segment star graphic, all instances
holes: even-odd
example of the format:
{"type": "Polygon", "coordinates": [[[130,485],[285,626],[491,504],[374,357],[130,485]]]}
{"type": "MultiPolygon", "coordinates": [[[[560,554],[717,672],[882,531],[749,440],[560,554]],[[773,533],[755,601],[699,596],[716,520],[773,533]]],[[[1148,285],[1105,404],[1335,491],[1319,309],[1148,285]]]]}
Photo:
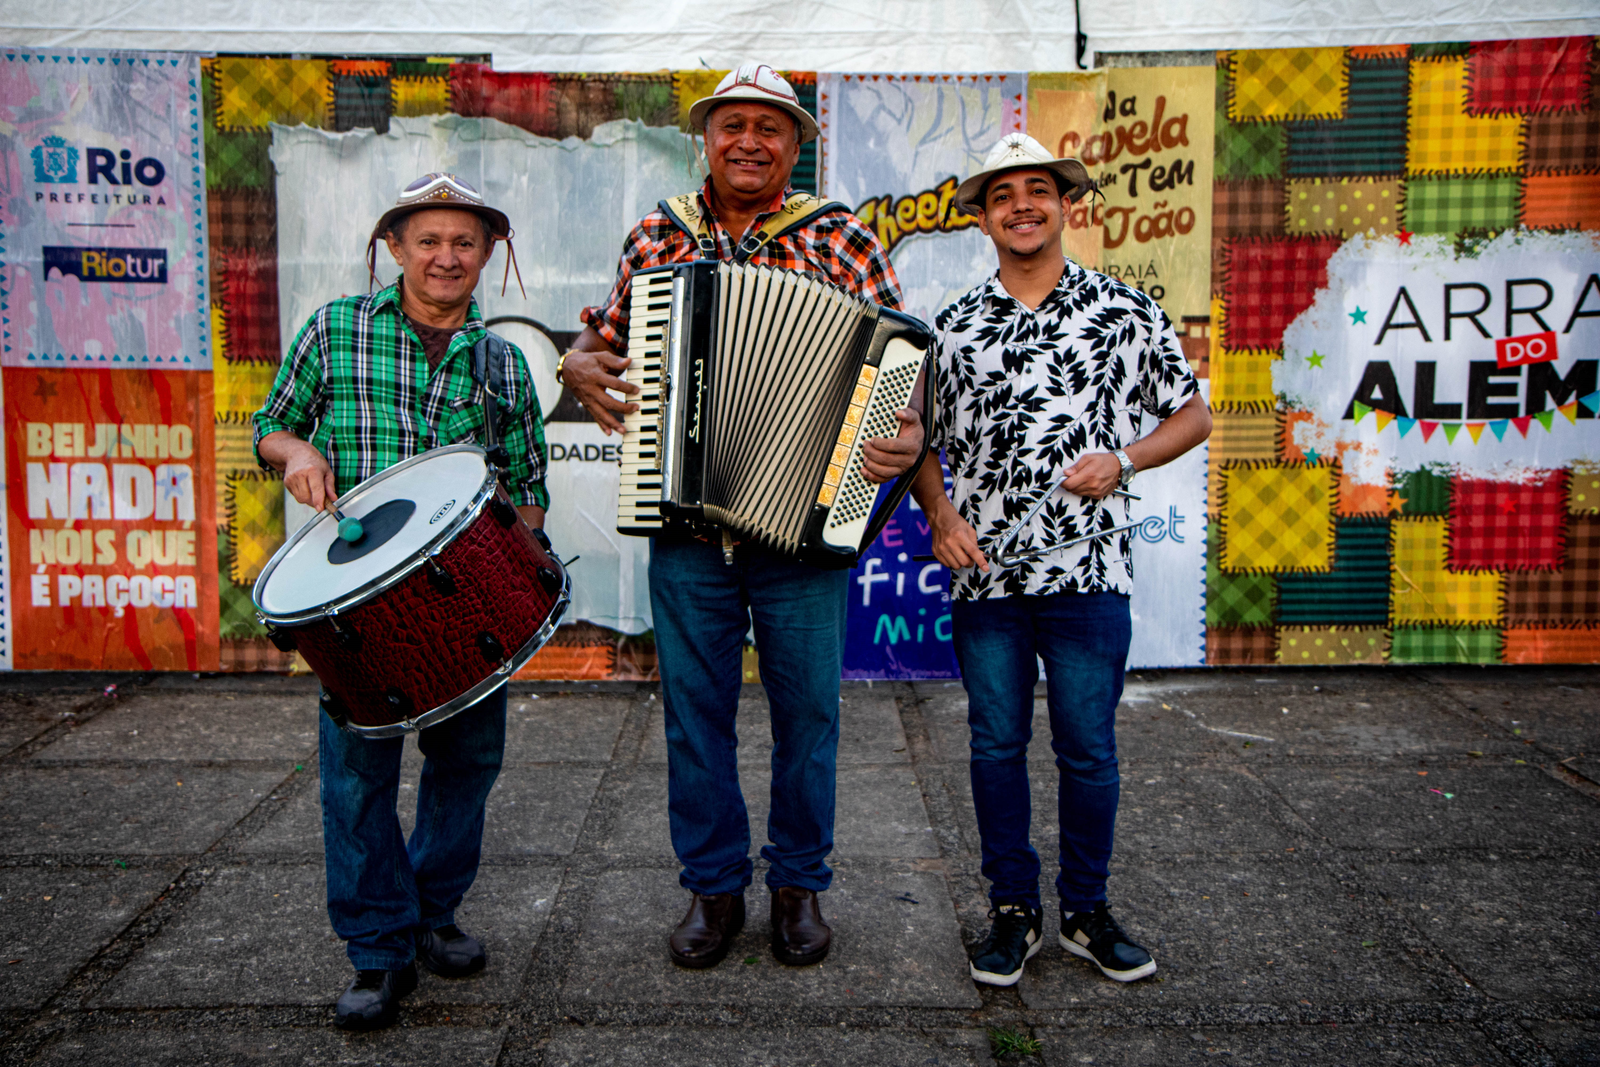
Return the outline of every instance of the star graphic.
{"type": "Polygon", "coordinates": [[[1396,232],[1400,245],[1409,246],[1411,242],[1411,238],[1415,234],[1402,228],[1396,232]]]}
{"type": "Polygon", "coordinates": [[[1307,465],[1314,465],[1320,461],[1320,453],[1314,449],[1305,449],[1304,454],[1307,465]]]}
{"type": "Polygon", "coordinates": [[[51,399],[57,396],[58,388],[55,383],[42,375],[37,378],[34,393],[35,397],[41,400],[51,399]]]}
{"type": "Polygon", "coordinates": [[[1408,501],[1408,498],[1401,496],[1399,492],[1391,490],[1389,495],[1388,508],[1391,513],[1402,513],[1404,506],[1408,501]]]}
{"type": "Polygon", "coordinates": [[[1323,367],[1323,361],[1326,357],[1322,354],[1314,351],[1307,359],[1308,366],[1319,368],[1323,367]]]}
{"type": "Polygon", "coordinates": [[[1516,513],[1517,507],[1516,501],[1511,498],[1507,498],[1500,503],[1500,508],[1503,514],[1512,514],[1516,513]]]}
{"type": "Polygon", "coordinates": [[[1352,325],[1366,322],[1366,311],[1357,306],[1353,312],[1348,313],[1352,319],[1352,325]]]}

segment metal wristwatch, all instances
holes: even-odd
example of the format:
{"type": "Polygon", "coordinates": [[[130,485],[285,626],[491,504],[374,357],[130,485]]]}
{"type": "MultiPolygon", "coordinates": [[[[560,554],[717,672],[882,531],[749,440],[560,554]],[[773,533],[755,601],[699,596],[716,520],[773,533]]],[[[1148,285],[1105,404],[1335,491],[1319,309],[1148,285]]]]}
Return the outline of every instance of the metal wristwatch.
{"type": "Polygon", "coordinates": [[[1120,463],[1119,487],[1126,489],[1130,484],[1136,472],[1135,466],[1122,449],[1116,449],[1111,453],[1120,463]]]}

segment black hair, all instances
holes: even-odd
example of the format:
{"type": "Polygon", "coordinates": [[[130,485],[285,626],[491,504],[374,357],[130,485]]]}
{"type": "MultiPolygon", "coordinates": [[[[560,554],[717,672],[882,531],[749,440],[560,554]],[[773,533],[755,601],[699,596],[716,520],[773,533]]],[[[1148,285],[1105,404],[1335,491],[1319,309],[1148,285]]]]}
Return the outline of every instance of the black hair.
{"type": "MultiPolygon", "coordinates": [[[[416,212],[408,212],[392,221],[386,233],[393,236],[399,242],[404,242],[404,235],[412,219],[416,212]]],[[[480,213],[474,211],[470,212],[479,222],[482,229],[485,245],[492,248],[495,237],[488,219],[480,213]]],[[[464,210],[453,208],[451,210],[464,210]]]]}
{"type": "MultiPolygon", "coordinates": [[[[1062,188],[1066,180],[1052,168],[1039,164],[1035,168],[1044,170],[1050,177],[1059,198],[1069,196],[1071,190],[1062,188]]],[[[991,182],[1005,174],[1018,169],[1036,169],[1024,166],[1010,167],[998,174],[992,175],[985,180],[979,191],[979,203],[987,207],[987,192],[991,182]]]]}

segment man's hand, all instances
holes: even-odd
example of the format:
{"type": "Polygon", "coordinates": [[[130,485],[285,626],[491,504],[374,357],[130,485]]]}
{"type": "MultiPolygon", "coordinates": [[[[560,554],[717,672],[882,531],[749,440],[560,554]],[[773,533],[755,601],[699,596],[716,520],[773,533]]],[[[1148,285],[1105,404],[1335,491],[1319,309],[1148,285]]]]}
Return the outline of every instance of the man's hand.
{"type": "Polygon", "coordinates": [[[1093,453],[1082,457],[1065,472],[1061,485],[1069,492],[1089,499],[1102,499],[1120,486],[1121,462],[1111,453],[1093,453]]]}
{"type": "Polygon", "coordinates": [[[320,511],[330,502],[337,499],[334,475],[325,457],[311,444],[287,431],[275,431],[264,436],[260,441],[259,450],[262,459],[284,474],[284,486],[298,502],[320,511]]]}
{"type": "Polygon", "coordinates": [[[863,474],[870,482],[881,483],[893,480],[911,469],[922,449],[924,433],[920,418],[914,410],[907,408],[896,412],[901,424],[896,437],[870,439],[863,446],[863,474]]]}
{"type": "Polygon", "coordinates": [[[979,546],[974,528],[960,516],[952,507],[943,512],[940,517],[931,522],[933,554],[940,563],[953,570],[975,566],[986,574],[990,569],[988,561],[979,546]]]}
{"type": "Polygon", "coordinates": [[[579,334],[561,366],[562,385],[568,388],[606,434],[623,431],[622,416],[637,410],[637,405],[612,397],[606,390],[616,390],[628,395],[640,392],[638,385],[623,381],[618,375],[630,365],[631,359],[616,354],[591,325],[579,334]]]}

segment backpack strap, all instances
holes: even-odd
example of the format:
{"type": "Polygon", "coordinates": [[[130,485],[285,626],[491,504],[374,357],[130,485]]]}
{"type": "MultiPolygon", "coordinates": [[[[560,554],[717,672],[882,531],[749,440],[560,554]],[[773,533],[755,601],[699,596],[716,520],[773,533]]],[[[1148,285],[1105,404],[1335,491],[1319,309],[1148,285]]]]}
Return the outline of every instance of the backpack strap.
{"type": "Polygon", "coordinates": [[[486,330],[485,335],[474,345],[472,360],[472,376],[484,389],[484,443],[489,462],[502,470],[509,466],[509,457],[501,444],[499,428],[499,402],[504,395],[505,364],[509,353],[508,343],[497,334],[486,330]]]}
{"type": "MultiPolygon", "coordinates": [[[[803,191],[790,196],[779,211],[775,212],[756,231],[745,236],[733,256],[734,262],[742,264],[772,240],[805,225],[820,216],[836,210],[850,210],[844,203],[834,200],[824,200],[803,191]]],[[[701,256],[707,259],[719,259],[717,243],[712,234],[709,220],[700,208],[697,194],[686,194],[660,201],[658,205],[673,223],[697,242],[701,256]]]]}

